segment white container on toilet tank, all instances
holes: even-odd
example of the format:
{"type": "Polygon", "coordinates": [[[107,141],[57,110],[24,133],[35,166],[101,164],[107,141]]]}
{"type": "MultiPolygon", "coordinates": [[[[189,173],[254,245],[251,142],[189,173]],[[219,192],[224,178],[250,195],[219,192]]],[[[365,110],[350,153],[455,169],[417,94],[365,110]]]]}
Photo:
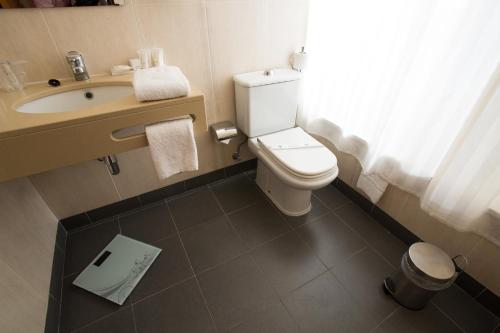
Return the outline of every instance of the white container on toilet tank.
{"type": "Polygon", "coordinates": [[[239,128],[250,138],[295,127],[296,116],[298,104],[298,96],[300,73],[295,71],[284,69],[275,69],[275,70],[251,72],[234,76],[237,117],[237,123],[239,128]]]}

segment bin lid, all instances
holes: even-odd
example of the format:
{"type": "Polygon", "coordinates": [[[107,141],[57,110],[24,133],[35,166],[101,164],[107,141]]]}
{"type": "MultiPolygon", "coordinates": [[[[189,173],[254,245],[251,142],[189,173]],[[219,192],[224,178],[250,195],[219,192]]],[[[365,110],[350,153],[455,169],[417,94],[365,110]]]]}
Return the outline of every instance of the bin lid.
{"type": "Polygon", "coordinates": [[[422,242],[417,242],[410,246],[408,253],[413,265],[429,277],[440,280],[451,280],[455,275],[455,265],[448,255],[441,249],[433,244],[422,242]]]}

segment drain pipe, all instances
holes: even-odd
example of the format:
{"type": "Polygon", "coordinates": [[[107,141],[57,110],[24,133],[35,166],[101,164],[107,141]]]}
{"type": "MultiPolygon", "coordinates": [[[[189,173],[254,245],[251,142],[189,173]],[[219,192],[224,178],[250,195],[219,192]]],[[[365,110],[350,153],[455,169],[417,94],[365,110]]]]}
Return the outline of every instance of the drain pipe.
{"type": "Polygon", "coordinates": [[[241,159],[240,152],[242,146],[248,141],[248,137],[245,136],[245,139],[238,145],[236,153],[235,151],[232,156],[233,160],[238,161],[242,160],[241,159]]]}
{"type": "Polygon", "coordinates": [[[112,155],[108,155],[104,157],[97,159],[100,161],[105,163],[111,175],[116,175],[120,173],[120,169],[117,158],[116,157],[113,153],[112,155]]]}

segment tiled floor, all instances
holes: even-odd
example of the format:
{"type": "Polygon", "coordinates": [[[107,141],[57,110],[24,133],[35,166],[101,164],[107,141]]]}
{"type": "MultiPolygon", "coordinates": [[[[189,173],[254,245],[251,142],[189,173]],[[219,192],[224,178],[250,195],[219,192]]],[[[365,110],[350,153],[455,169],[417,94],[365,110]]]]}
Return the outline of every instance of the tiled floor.
{"type": "Polygon", "coordinates": [[[402,308],[381,292],[382,279],[392,273],[406,247],[331,185],[314,193],[312,212],[305,217],[291,218],[280,214],[255,186],[252,173],[238,175],[220,182],[194,189],[187,193],[113,219],[106,220],[68,235],[61,323],[61,332],[177,332],[375,332],[379,333],[444,332],[498,332],[500,320],[455,286],[437,296],[425,310],[416,313],[402,308]],[[72,285],[72,280],[118,232],[164,249],[161,254],[123,306],[117,306],[72,285]]]}

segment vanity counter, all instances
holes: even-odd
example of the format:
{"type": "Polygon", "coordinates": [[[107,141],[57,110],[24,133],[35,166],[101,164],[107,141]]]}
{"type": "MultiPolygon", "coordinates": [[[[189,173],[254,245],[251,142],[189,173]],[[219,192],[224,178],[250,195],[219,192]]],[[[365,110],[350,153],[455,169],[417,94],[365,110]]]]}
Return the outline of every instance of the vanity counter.
{"type": "Polygon", "coordinates": [[[30,133],[97,120],[105,118],[163,107],[167,107],[199,100],[203,101],[204,95],[196,89],[192,89],[190,96],[166,100],[146,102],[138,102],[133,95],[92,108],[68,112],[46,113],[23,113],[15,111],[18,107],[28,102],[44,97],[68,91],[103,86],[113,86],[117,85],[132,86],[132,75],[125,75],[121,76],[98,76],[86,81],[62,80],[60,86],[52,87],[45,83],[29,84],[24,90],[12,92],[0,92],[0,139],[18,135],[30,133]]]}
{"type": "Polygon", "coordinates": [[[62,81],[60,86],[52,87],[44,83],[28,85],[24,90],[8,93],[4,92],[0,93],[0,181],[28,175],[117,153],[146,146],[147,140],[143,132],[131,131],[131,135],[115,137],[113,133],[120,130],[139,127],[181,117],[190,116],[195,120],[193,124],[195,133],[208,130],[205,111],[203,94],[194,88],[189,96],[165,100],[146,102],[138,102],[133,94],[93,107],[74,111],[47,113],[23,113],[15,110],[22,105],[40,98],[69,91],[107,86],[132,86],[132,75],[123,76],[106,76],[94,77],[87,81],[62,81]]]}

